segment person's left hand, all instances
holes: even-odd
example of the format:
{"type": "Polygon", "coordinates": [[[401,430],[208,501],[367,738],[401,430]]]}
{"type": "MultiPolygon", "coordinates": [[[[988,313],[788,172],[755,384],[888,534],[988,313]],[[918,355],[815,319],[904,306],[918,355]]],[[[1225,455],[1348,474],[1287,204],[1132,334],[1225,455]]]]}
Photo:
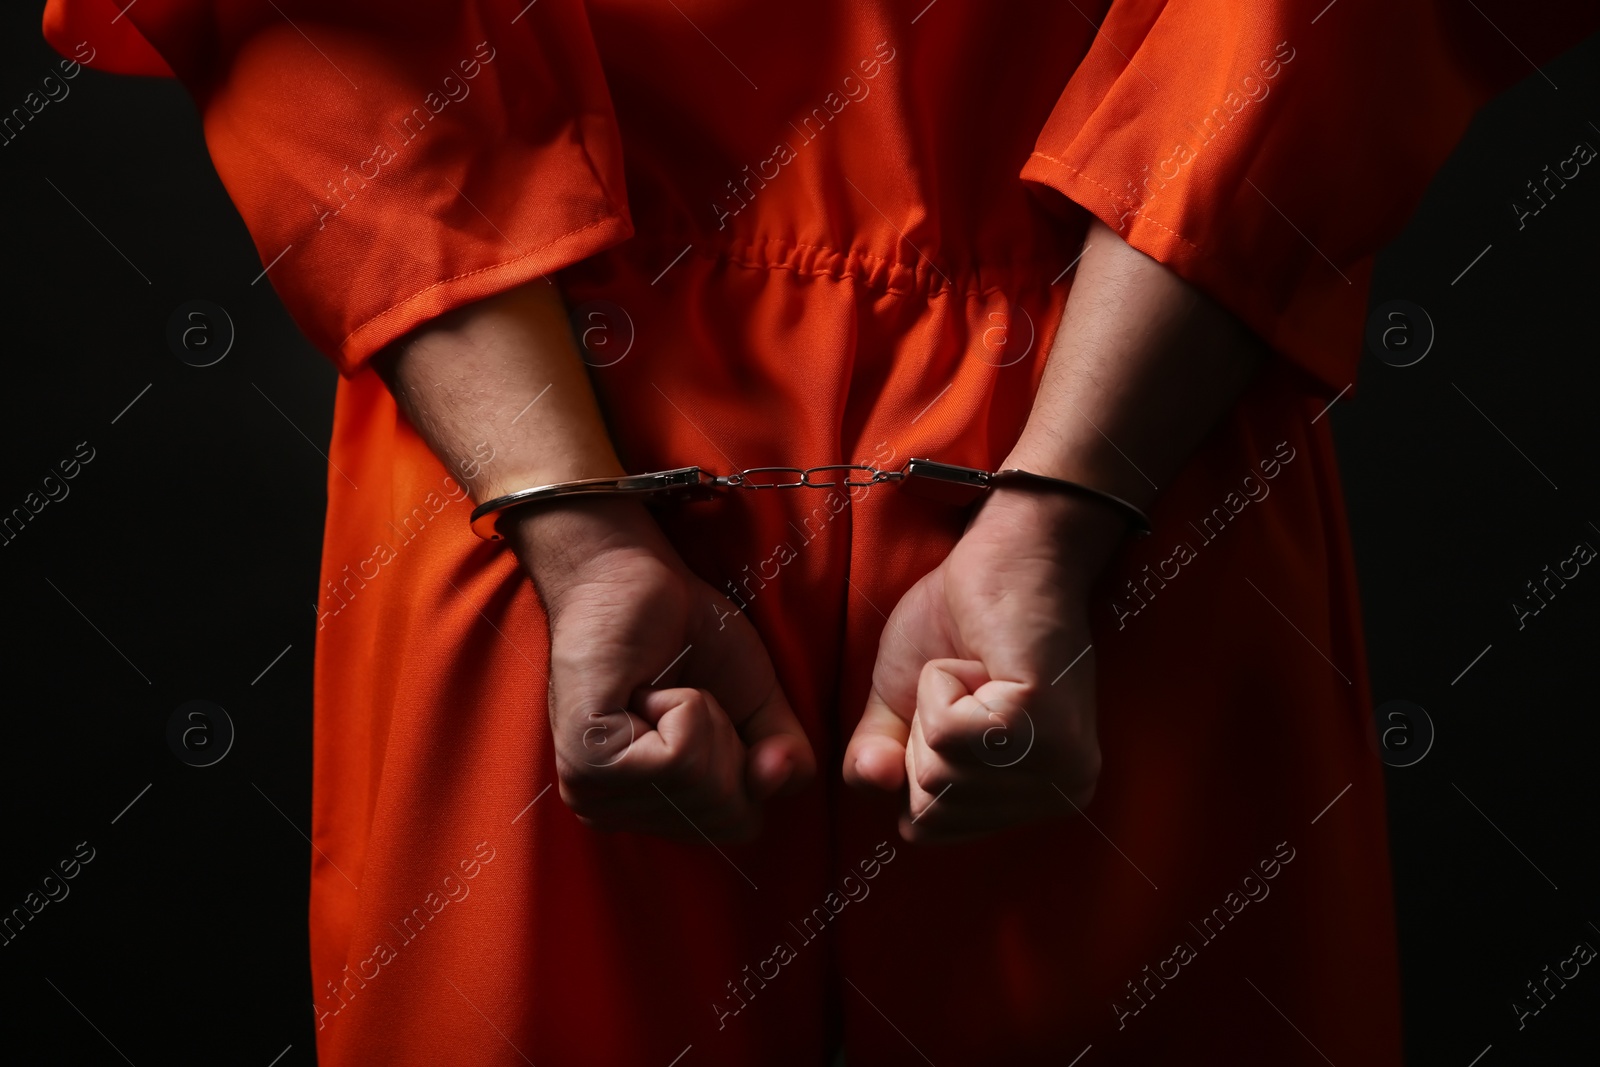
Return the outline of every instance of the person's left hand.
{"type": "Polygon", "coordinates": [[[1095,675],[1087,608],[1090,586],[1126,529],[1121,515],[1099,503],[1061,494],[1015,489],[993,490],[946,560],[903,595],[882,632],[869,702],[843,757],[847,783],[905,795],[899,833],[908,841],[946,841],[978,836],[1020,824],[1069,815],[1092,797],[1102,761],[1096,733],[1095,675]]]}

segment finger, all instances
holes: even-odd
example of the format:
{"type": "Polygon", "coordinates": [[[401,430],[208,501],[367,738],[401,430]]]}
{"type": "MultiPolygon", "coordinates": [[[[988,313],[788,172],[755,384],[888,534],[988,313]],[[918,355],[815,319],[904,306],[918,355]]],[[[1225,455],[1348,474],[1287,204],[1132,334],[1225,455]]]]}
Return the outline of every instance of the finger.
{"type": "Polygon", "coordinates": [[[913,721],[906,750],[905,765],[907,784],[905,818],[919,822],[937,812],[936,822],[943,822],[954,811],[968,811],[995,808],[1009,804],[1017,793],[1016,785],[1004,776],[968,761],[950,759],[930,746],[924,732],[924,721],[920,711],[913,721]]]}
{"type": "Polygon", "coordinates": [[[811,745],[781,686],[776,681],[764,702],[739,725],[738,730],[746,748],[745,769],[746,784],[752,797],[757,802],[798,792],[812,781],[816,774],[816,759],[811,745]]]}
{"type": "Polygon", "coordinates": [[[915,843],[942,843],[982,837],[1038,818],[1036,800],[1005,790],[997,792],[992,781],[969,780],[970,773],[951,766],[930,750],[918,735],[915,723],[907,752],[909,785],[906,805],[899,818],[899,832],[904,840],[915,843]],[[925,789],[919,781],[944,783],[936,789],[925,789]]]}
{"type": "Polygon", "coordinates": [[[716,772],[716,732],[721,718],[726,729],[726,717],[709,692],[692,688],[649,689],[642,687],[634,693],[633,706],[652,729],[652,735],[634,742],[642,757],[633,770],[657,787],[679,793],[692,793],[707,789],[716,772]]]}
{"type": "MultiPolygon", "coordinates": [[[[568,760],[598,770],[614,767],[624,762],[633,750],[634,742],[651,732],[650,724],[625,708],[619,706],[606,709],[594,707],[564,722],[560,737],[564,754],[568,760]]],[[[594,784],[600,784],[607,776],[593,776],[594,784]]]]}
{"type": "Polygon", "coordinates": [[[953,841],[979,837],[1055,815],[1064,816],[1071,809],[1059,795],[1036,782],[1007,781],[991,772],[952,766],[928,748],[918,735],[914,723],[907,761],[911,782],[898,825],[902,838],[912,843],[953,841]],[[929,790],[919,783],[928,783],[938,786],[929,790]]]}
{"type": "Polygon", "coordinates": [[[611,663],[593,659],[584,648],[573,648],[573,642],[557,639],[552,646],[547,697],[554,746],[560,759],[587,779],[597,778],[587,771],[614,766],[624,760],[634,741],[650,732],[650,725],[629,710],[629,693],[635,683],[627,680],[611,663]]]}
{"type": "Polygon", "coordinates": [[[919,709],[926,703],[938,702],[947,703],[973,692],[992,679],[984,663],[974,660],[951,658],[935,658],[927,661],[919,673],[917,696],[919,709]]]}
{"type": "Polygon", "coordinates": [[[872,788],[890,792],[898,791],[906,781],[906,755],[910,729],[907,719],[892,709],[875,685],[869,696],[865,710],[852,735],[844,754],[843,767],[845,782],[859,788],[872,788]]]}
{"type": "Polygon", "coordinates": [[[799,791],[816,777],[816,760],[812,746],[775,675],[769,655],[755,629],[743,615],[734,614],[730,627],[721,616],[733,606],[718,596],[719,604],[714,604],[719,621],[715,631],[699,633],[691,647],[696,651],[684,660],[684,677],[694,677],[717,697],[746,748],[744,773],[749,791],[758,802],[799,791]]]}
{"type": "Polygon", "coordinates": [[[987,726],[985,715],[987,709],[972,696],[973,691],[988,680],[983,664],[974,661],[951,659],[932,659],[924,664],[918,675],[916,698],[916,727],[912,732],[920,735],[929,748],[946,756],[954,757],[977,738],[987,726]]]}
{"type": "Polygon", "coordinates": [[[911,724],[904,763],[908,788],[908,810],[915,816],[930,806],[933,800],[952,788],[961,787],[966,794],[981,785],[974,780],[973,770],[944,756],[928,743],[923,716],[919,713],[911,724]]]}
{"type": "MultiPolygon", "coordinates": [[[[870,693],[863,713],[846,748],[843,760],[843,777],[851,786],[896,792],[906,783],[906,744],[915,710],[918,673],[927,656],[910,637],[902,620],[925,620],[935,609],[931,602],[930,575],[921,580],[899,600],[880,636],[870,693]]],[[[929,635],[919,630],[925,645],[929,635]]]]}
{"type": "Polygon", "coordinates": [[[662,748],[658,774],[651,776],[650,785],[686,819],[710,837],[734,832],[755,822],[756,813],[745,783],[746,749],[714,695],[703,689],[642,690],[635,701],[644,717],[653,723],[662,748]]]}
{"type": "Polygon", "coordinates": [[[1032,749],[1035,738],[1033,719],[1024,705],[1026,688],[1015,683],[990,680],[983,665],[975,661],[945,659],[929,661],[919,675],[917,718],[927,745],[953,764],[969,768],[1009,768],[1018,766],[1032,749]]]}
{"type": "Polygon", "coordinates": [[[903,819],[915,824],[927,816],[955,785],[953,769],[926,744],[919,715],[913,719],[905,751],[904,764],[907,785],[906,804],[903,819]]]}
{"type": "MultiPolygon", "coordinates": [[[[560,796],[586,826],[597,830],[649,832],[648,823],[661,820],[662,797],[648,784],[672,764],[675,753],[655,728],[654,722],[665,713],[671,702],[664,700],[649,708],[650,718],[617,707],[608,713],[598,709],[564,717],[561,738],[560,796]]],[[[683,735],[693,729],[691,723],[679,721],[678,752],[693,750],[683,735]]],[[[635,708],[646,710],[646,703],[635,698],[635,708]]]]}

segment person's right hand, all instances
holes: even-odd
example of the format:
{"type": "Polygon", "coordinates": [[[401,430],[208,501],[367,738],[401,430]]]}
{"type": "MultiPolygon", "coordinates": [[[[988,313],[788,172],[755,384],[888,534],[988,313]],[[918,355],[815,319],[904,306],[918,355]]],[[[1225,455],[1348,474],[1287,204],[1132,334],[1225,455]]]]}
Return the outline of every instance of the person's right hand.
{"type": "Polygon", "coordinates": [[[599,830],[632,832],[683,840],[740,841],[756,835],[763,801],[800,790],[816,776],[815,756],[752,625],[731,602],[689,571],[641,503],[615,498],[590,498],[504,517],[501,525],[535,584],[548,615],[550,635],[549,708],[561,797],[585,825],[599,830]]]}

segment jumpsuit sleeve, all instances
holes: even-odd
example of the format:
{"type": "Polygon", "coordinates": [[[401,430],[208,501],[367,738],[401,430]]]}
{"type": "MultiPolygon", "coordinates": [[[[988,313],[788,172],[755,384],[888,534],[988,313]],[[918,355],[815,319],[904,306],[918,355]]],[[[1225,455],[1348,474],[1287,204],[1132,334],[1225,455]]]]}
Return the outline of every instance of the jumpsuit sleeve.
{"type": "Polygon", "coordinates": [[[1315,0],[1112,0],[1088,54],[1072,74],[1020,175],[1055,191],[1102,220],[1132,246],[1161,262],[1234,313],[1272,348],[1310,375],[1324,393],[1338,392],[1354,381],[1374,255],[1398,234],[1479,106],[1600,25],[1600,4],[1435,0],[1315,0]]]}
{"type": "Polygon", "coordinates": [[[44,17],[45,36],[59,52],[112,72],[176,76],[196,101],[212,162],[255,243],[267,277],[304,333],[349,377],[383,346],[435,316],[574,264],[631,236],[618,130],[582,0],[463,0],[447,3],[390,3],[383,0],[144,0],[129,6],[106,0],[49,0],[44,17]]]}

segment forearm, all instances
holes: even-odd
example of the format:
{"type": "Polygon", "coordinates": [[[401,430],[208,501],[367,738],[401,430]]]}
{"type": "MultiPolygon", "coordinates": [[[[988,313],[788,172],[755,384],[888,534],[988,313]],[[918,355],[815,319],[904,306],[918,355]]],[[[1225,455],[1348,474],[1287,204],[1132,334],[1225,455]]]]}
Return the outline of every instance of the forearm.
{"type": "MultiPolygon", "coordinates": [[[[1265,354],[1265,346],[1234,317],[1167,268],[1129,246],[1098,220],[1092,226],[1030,417],[1005,464],[1071,480],[1117,495],[1146,509],[1247,385],[1265,354]]],[[[1094,555],[1108,555],[1122,529],[1107,518],[1116,514],[1104,506],[1081,500],[1066,521],[1082,517],[1094,555]]]]}
{"type": "MultiPolygon", "coordinates": [[[[562,799],[590,827],[685,839],[742,840],[756,832],[762,803],[805,786],[815,776],[815,757],[752,625],[722,596],[690,572],[640,501],[592,495],[506,511],[497,524],[539,592],[549,633],[546,704],[562,799]],[[677,684],[679,677],[697,679],[697,687],[677,684]]],[[[541,280],[437,318],[379,355],[375,365],[404,412],[440,460],[465,480],[480,503],[522,488],[572,479],[625,474],[612,446],[558,293],[541,280]],[[483,444],[493,447],[493,460],[482,463],[483,444]]]]}
{"type": "MultiPolygon", "coordinates": [[[[538,280],[441,316],[396,342],[373,361],[401,409],[438,458],[480,503],[522,488],[580,478],[625,474],[613,447],[555,287],[538,280]]],[[[604,566],[602,558],[610,547],[643,548],[661,555],[670,551],[658,528],[639,502],[594,496],[510,512],[501,518],[499,527],[553,612],[565,587],[582,578],[585,570],[604,566]]]]}
{"type": "Polygon", "coordinates": [[[480,503],[520,488],[575,478],[622,474],[556,288],[541,279],[443,315],[396,342],[377,356],[373,366],[389,387],[402,411],[434,452],[480,503]]]}

